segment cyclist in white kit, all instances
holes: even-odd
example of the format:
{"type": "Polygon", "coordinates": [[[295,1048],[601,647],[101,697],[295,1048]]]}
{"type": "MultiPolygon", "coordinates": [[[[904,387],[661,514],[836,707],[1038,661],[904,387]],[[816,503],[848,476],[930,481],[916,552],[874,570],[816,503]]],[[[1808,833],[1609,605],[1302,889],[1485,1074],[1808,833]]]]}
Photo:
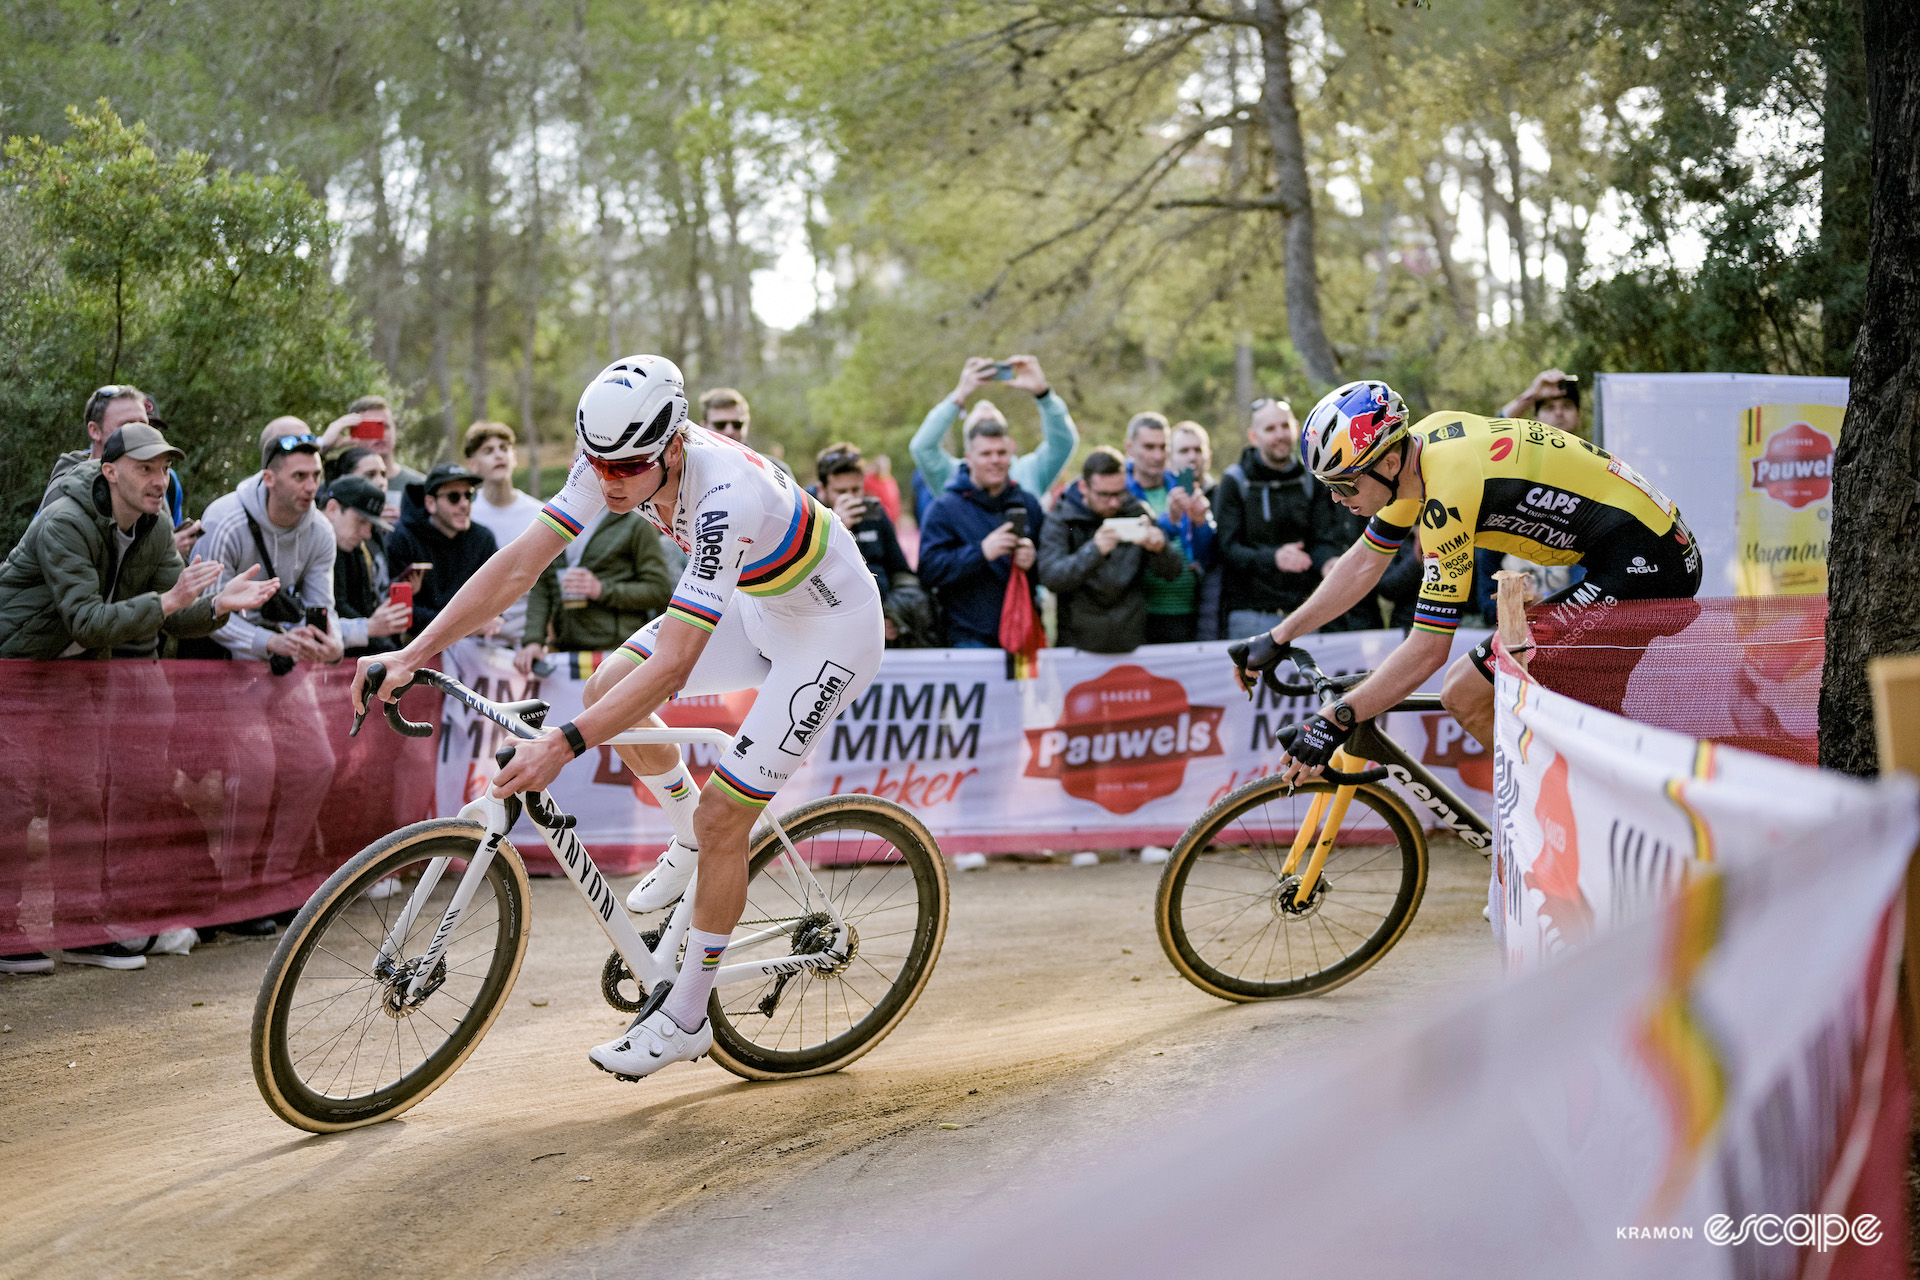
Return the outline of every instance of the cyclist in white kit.
{"type": "Polygon", "coordinates": [[[626,1033],[588,1053],[594,1065],[628,1080],[707,1053],[713,1041],[706,1010],[715,971],[746,902],[748,837],[760,811],[809,754],[843,705],[861,695],[877,674],[885,641],[879,591],[848,529],[779,468],[745,446],[689,422],[682,373],[663,357],[641,355],[615,362],[594,379],[580,399],[575,428],[581,450],[563,487],[523,534],[488,560],[421,635],[400,651],[360,660],[361,676],[373,660],[388,668],[380,697],[405,684],[423,661],[481,627],[527,590],[567,543],[589,534],[604,512],[638,510],[690,557],[666,611],[626,641],[588,680],[580,717],[520,744],[493,786],[495,795],[543,789],[578,755],[632,727],[660,724],[654,713],[671,697],[758,689],[757,699],[703,791],[696,791],[677,745],[614,747],[660,802],[675,830],[669,850],[627,898],[632,911],[663,909],[682,896],[697,866],[700,872],[680,975],[656,986],[626,1033]]]}

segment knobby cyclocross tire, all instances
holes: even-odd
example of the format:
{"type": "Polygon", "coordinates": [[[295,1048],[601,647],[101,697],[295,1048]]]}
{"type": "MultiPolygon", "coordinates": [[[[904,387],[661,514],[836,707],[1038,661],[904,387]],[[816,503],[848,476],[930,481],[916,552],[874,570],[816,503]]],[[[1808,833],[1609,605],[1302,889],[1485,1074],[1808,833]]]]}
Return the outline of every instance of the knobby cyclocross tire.
{"type": "Polygon", "coordinates": [[[432,1093],[462,1064],[501,1011],[524,958],[528,937],[528,879],[518,854],[504,839],[488,866],[486,877],[449,939],[431,994],[411,1006],[405,997],[406,973],[376,972],[379,947],[406,906],[433,858],[452,858],[402,941],[398,958],[401,967],[425,954],[485,830],[469,820],[445,819],[416,823],[376,841],[340,868],[313,896],[292,922],[267,969],[254,1011],[250,1050],[256,1082],[269,1107],[289,1124],[317,1133],[350,1129],[399,1116],[432,1093]],[[392,892],[374,889],[391,876],[392,892]]]}
{"type": "MultiPolygon", "coordinates": [[[[712,1058],[731,1072],[753,1080],[815,1075],[841,1069],[864,1055],[888,1035],[912,1007],[928,980],[943,943],[948,911],[948,876],[936,842],[920,821],[898,805],[864,794],[826,797],[791,809],[781,820],[793,844],[857,937],[850,960],[834,971],[802,971],[781,984],[775,979],[716,987],[708,1006],[714,1034],[712,1058]]],[[[762,828],[751,847],[748,903],[736,934],[747,934],[811,915],[792,893],[788,876],[777,871],[778,837],[762,828]]],[[[821,948],[818,931],[796,929],[787,955],[821,948]]],[[[727,952],[723,965],[760,957],[727,952]]]]}
{"type": "Polygon", "coordinates": [[[1419,824],[1401,798],[1379,783],[1357,787],[1321,879],[1303,912],[1292,892],[1313,851],[1309,844],[1291,878],[1281,874],[1295,831],[1315,798],[1336,789],[1319,780],[1299,784],[1292,792],[1276,777],[1266,777],[1233,791],[1195,821],[1172,850],[1156,894],[1155,925],[1165,952],[1177,970],[1197,987],[1223,999],[1245,1001],[1299,997],[1331,990],[1364,972],[1394,945],[1408,928],[1423,895],[1428,871],[1427,845],[1419,824]]]}

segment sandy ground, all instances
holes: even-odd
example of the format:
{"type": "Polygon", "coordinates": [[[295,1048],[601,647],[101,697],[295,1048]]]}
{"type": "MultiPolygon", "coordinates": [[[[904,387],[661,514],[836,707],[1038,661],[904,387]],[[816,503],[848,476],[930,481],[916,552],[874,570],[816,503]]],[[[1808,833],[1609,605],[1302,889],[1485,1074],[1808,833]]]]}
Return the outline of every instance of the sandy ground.
{"type": "Polygon", "coordinates": [[[42,1279],[113,1276],[697,1277],[769,1268],[786,1277],[870,1275],[919,1235],[936,1231],[1126,1149],[1127,1137],[1246,1087],[1267,1085],[1290,1057],[1336,1046],[1363,1026],[1492,976],[1496,962],[1482,918],[1486,860],[1456,844],[1437,845],[1424,905],[1409,934],[1372,972],[1317,1000],[1236,1006],[1209,997],[1175,976],[1153,936],[1150,901],[1160,868],[1120,861],[1093,868],[1007,864],[956,876],[949,936],[930,986],[901,1028],[851,1070],[816,1079],[750,1085],[706,1061],[625,1085],[589,1067],[584,1051],[621,1027],[596,990],[606,943],[566,882],[536,881],[530,953],[506,1012],[461,1072],[397,1122],[337,1135],[309,1136],[283,1125],[260,1102],[248,1065],[245,1036],[269,943],[229,941],[128,974],[63,966],[52,978],[0,977],[0,1265],[0,1276],[42,1279]]]}

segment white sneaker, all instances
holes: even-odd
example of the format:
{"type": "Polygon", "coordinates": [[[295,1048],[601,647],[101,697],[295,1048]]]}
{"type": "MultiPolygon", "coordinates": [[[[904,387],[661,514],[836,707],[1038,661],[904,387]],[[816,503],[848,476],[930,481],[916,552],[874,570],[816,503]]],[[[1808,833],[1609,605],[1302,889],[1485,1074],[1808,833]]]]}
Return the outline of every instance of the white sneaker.
{"type": "Polygon", "coordinates": [[[695,1032],[684,1031],[665,1010],[650,1000],[651,1011],[644,1009],[625,1034],[606,1044],[597,1046],[589,1051],[590,1061],[599,1068],[629,1082],[638,1080],[676,1062],[696,1060],[711,1051],[713,1038],[710,1020],[704,1020],[695,1032]]]}
{"type": "Polygon", "coordinates": [[[628,895],[626,905],[631,912],[639,913],[662,909],[681,898],[697,867],[698,851],[684,846],[676,836],[654,867],[628,895]]]}
{"type": "Polygon", "coordinates": [[[94,966],[117,970],[137,970],[146,968],[147,959],[144,954],[138,953],[120,943],[108,943],[71,950],[54,950],[49,953],[51,957],[64,963],[94,966]]]}
{"type": "Polygon", "coordinates": [[[33,953],[23,953],[15,956],[0,956],[0,974],[50,974],[55,968],[54,960],[45,954],[33,953]]]}

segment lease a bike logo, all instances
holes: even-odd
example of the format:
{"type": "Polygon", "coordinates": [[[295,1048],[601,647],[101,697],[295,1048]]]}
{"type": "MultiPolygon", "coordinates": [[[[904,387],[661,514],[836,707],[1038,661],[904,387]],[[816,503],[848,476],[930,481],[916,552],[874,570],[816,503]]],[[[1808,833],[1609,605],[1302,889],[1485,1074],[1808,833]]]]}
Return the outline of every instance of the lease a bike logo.
{"type": "Polygon", "coordinates": [[[790,728],[780,744],[780,749],[787,754],[797,756],[803,755],[821,730],[832,720],[841,697],[850,686],[855,672],[829,660],[824,662],[816,679],[796,689],[789,702],[790,728]]]}
{"type": "Polygon", "coordinates": [[[1764,491],[1769,497],[1798,511],[1831,495],[1835,450],[1832,438],[1804,421],[1797,421],[1789,428],[1775,433],[1768,441],[1762,456],[1752,460],[1751,489],[1764,491]]]}
{"type": "Polygon", "coordinates": [[[1449,521],[1460,522],[1461,516],[1458,508],[1444,504],[1438,499],[1429,499],[1424,506],[1420,518],[1420,523],[1429,529],[1438,530],[1446,526],[1449,521]]]}
{"type": "Polygon", "coordinates": [[[1023,776],[1058,779],[1067,794],[1118,814],[1131,813],[1153,800],[1174,794],[1183,785],[1187,760],[1223,754],[1218,732],[1223,707],[1190,705],[1183,685],[1130,664],[1112,668],[1098,677],[1071,687],[1065,696],[1061,718],[1053,728],[1026,730],[1030,755],[1023,776]]]}
{"type": "Polygon", "coordinates": [[[703,511],[698,518],[698,530],[695,535],[691,569],[696,576],[710,581],[715,578],[721,567],[721,550],[726,534],[728,513],[723,511],[703,511]]]}

